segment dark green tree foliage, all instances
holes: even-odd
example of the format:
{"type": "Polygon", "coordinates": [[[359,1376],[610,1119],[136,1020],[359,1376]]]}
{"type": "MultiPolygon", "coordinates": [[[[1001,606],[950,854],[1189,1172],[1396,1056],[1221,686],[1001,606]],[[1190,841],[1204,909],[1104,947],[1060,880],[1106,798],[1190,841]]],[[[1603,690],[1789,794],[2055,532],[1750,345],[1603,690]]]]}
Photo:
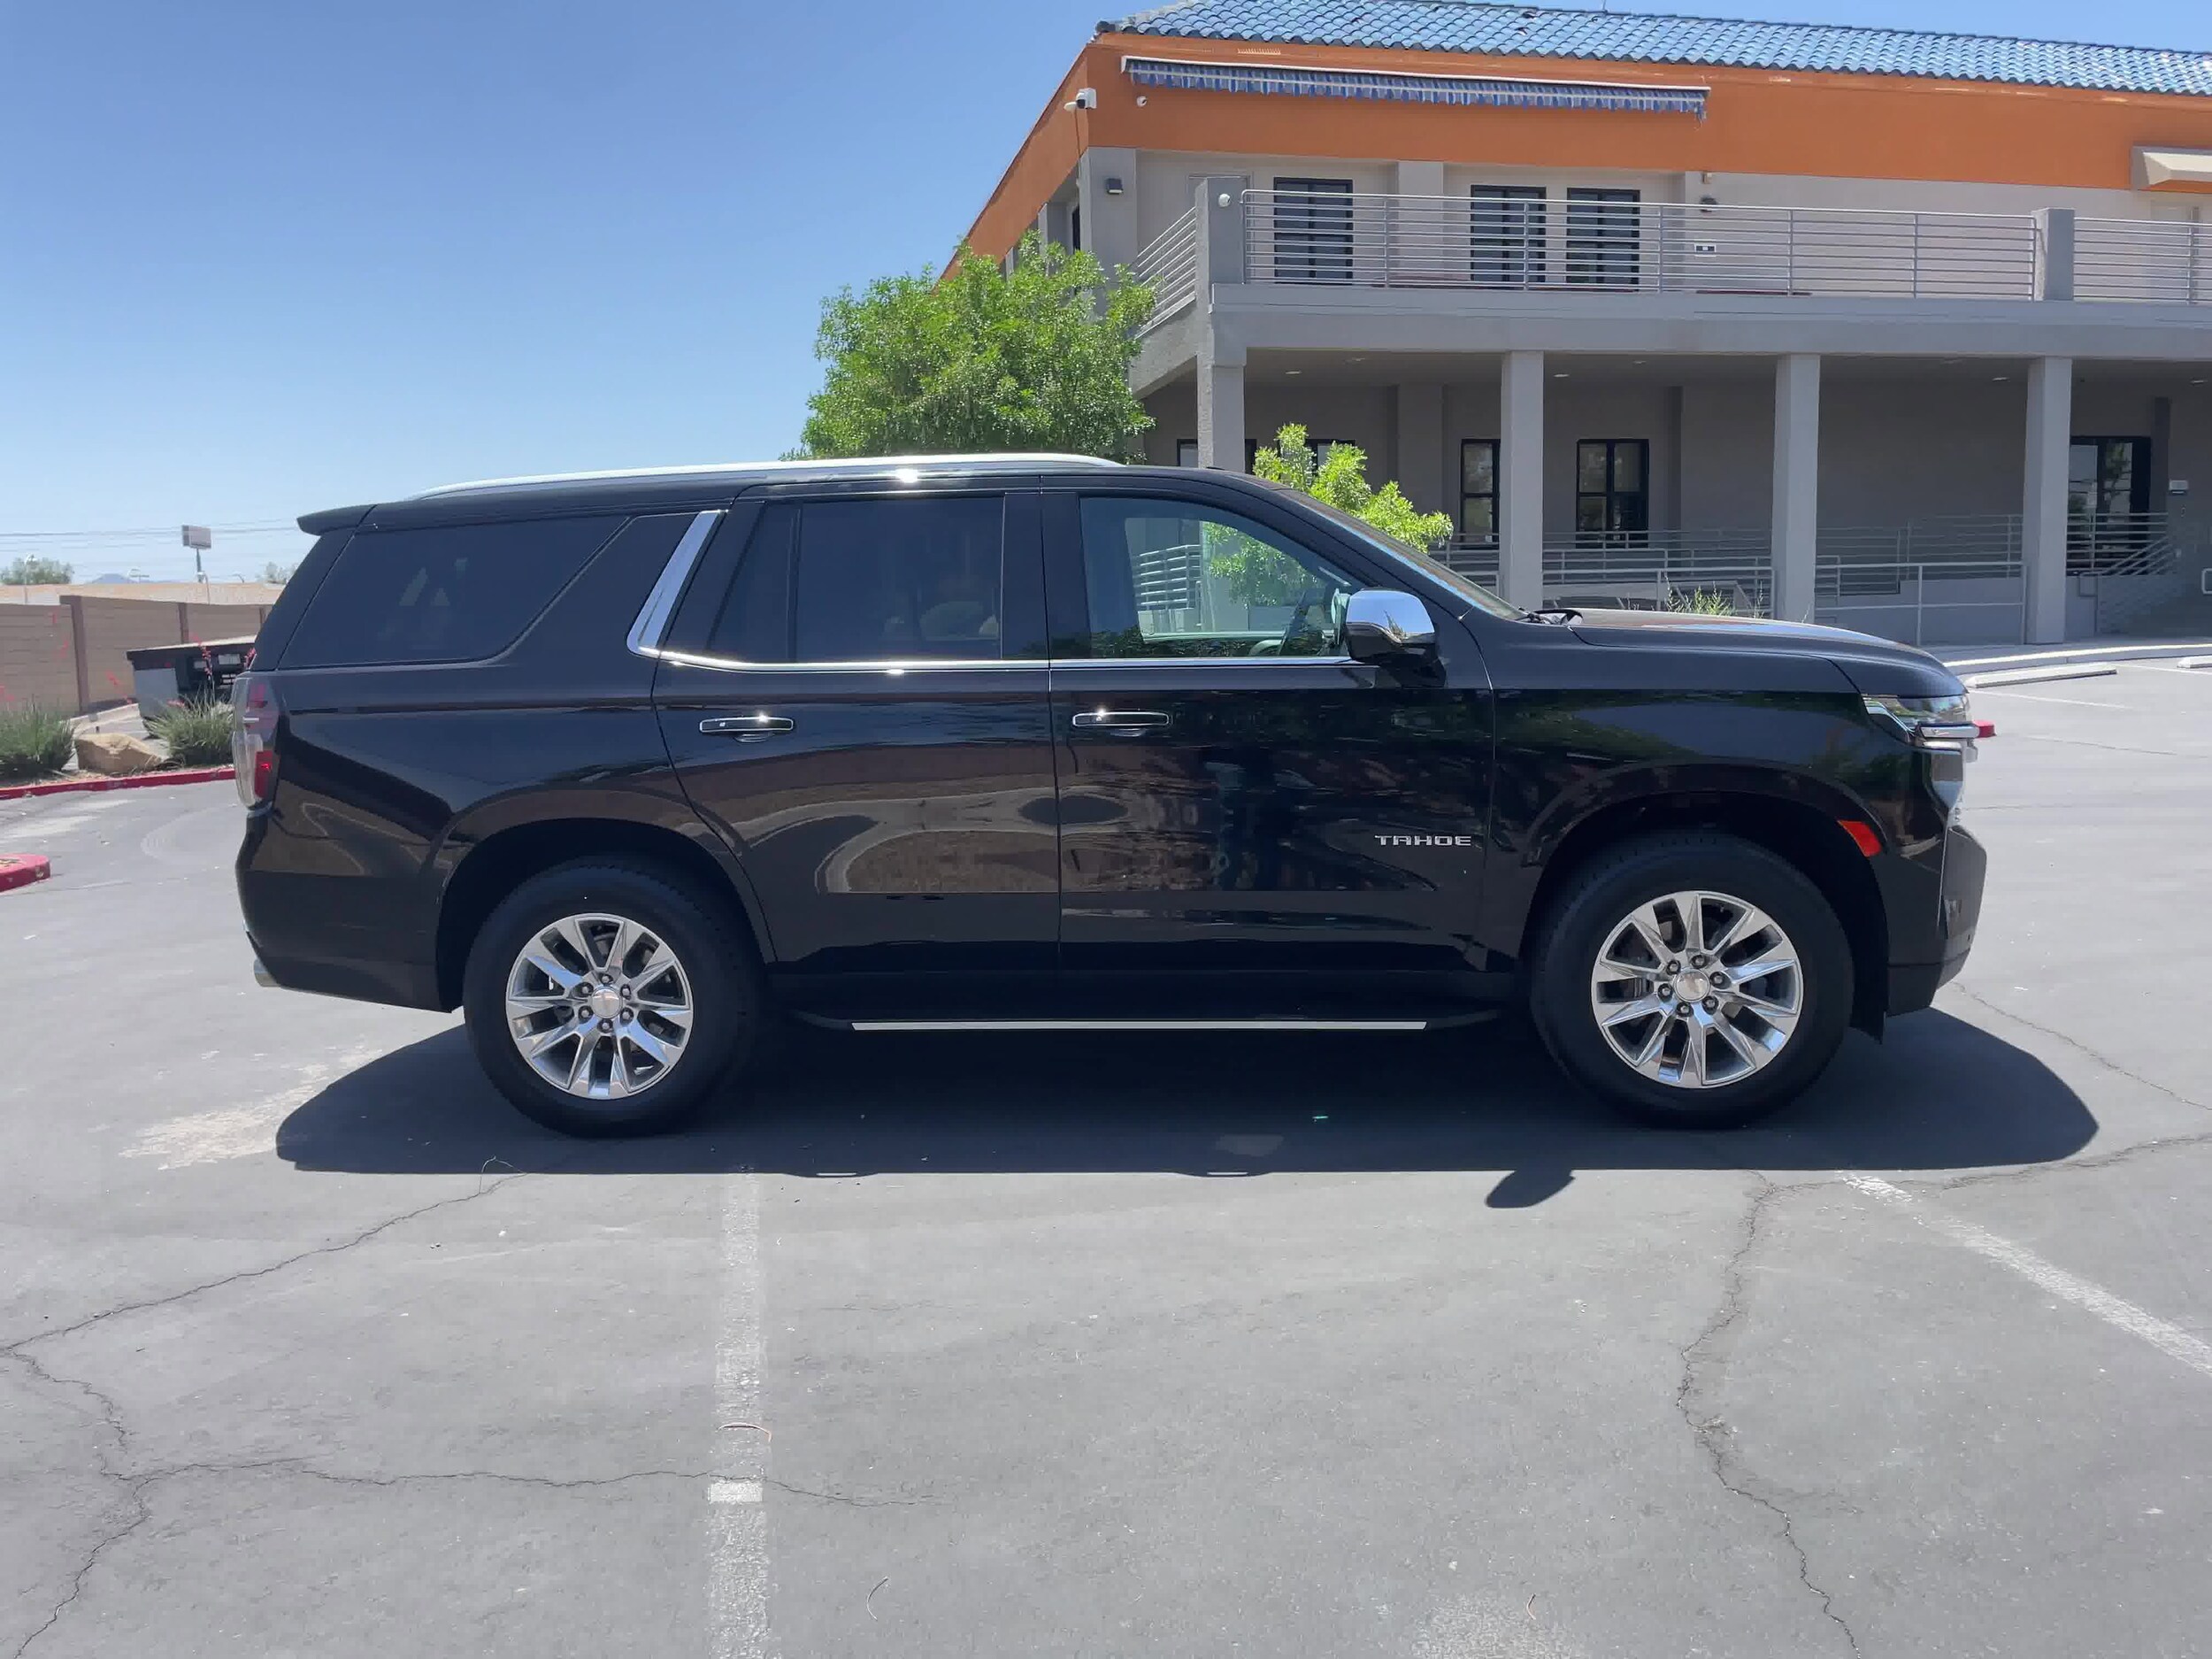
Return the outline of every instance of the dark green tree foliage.
{"type": "Polygon", "coordinates": [[[941,280],[931,272],[879,279],[857,296],[848,288],[824,303],[815,353],[827,366],[824,386],[810,401],[801,454],[818,457],[1044,449],[1128,459],[1151,420],[1127,385],[1127,371],[1154,302],[1149,289],[1125,279],[1110,288],[1096,258],[1025,234],[1010,273],[964,247],[941,280]]]}

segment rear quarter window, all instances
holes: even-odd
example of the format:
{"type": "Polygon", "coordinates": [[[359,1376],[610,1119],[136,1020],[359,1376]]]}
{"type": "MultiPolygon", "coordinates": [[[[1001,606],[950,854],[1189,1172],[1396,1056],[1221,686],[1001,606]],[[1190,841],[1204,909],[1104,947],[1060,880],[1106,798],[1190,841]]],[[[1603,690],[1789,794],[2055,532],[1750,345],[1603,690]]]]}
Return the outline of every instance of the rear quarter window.
{"type": "Polygon", "coordinates": [[[625,522],[619,514],[355,534],[320,583],[283,654],[283,667],[302,668],[465,662],[495,656],[511,645],[625,522]]]}

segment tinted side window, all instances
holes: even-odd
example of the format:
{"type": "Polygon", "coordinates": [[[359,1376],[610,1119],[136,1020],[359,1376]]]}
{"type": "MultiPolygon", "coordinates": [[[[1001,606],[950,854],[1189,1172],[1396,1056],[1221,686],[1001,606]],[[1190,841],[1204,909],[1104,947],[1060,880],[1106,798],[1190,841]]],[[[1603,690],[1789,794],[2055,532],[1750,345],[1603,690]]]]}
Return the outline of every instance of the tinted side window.
{"type": "Polygon", "coordinates": [[[1359,582],[1317,555],[1239,514],[1196,503],[1121,497],[1086,497],[1080,508],[1084,583],[1089,615],[1088,655],[1094,657],[1310,657],[1340,653],[1345,608],[1359,582]]]}
{"type": "Polygon", "coordinates": [[[801,511],[793,585],[794,658],[809,663],[859,662],[914,658],[972,659],[1002,657],[1003,500],[993,495],[810,502],[801,511]]]}
{"type": "Polygon", "coordinates": [[[711,655],[742,662],[772,664],[791,661],[791,562],[799,508],[787,502],[766,506],[744,551],[705,646],[711,655]]]}
{"type": "Polygon", "coordinates": [[[472,661],[496,655],[512,644],[624,521],[618,515],[355,534],[316,592],[282,657],[286,668],[472,661]]]}

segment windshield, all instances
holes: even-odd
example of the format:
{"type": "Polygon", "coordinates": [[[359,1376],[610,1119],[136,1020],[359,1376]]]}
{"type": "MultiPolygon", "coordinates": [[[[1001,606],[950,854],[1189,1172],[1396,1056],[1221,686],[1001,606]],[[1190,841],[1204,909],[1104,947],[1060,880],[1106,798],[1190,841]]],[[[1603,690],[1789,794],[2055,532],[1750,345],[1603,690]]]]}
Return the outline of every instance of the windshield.
{"type": "Polygon", "coordinates": [[[1315,497],[1302,495],[1300,499],[1379,551],[1401,563],[1414,565],[1424,576],[1448,588],[1488,614],[1514,619],[1529,614],[1471,579],[1453,570],[1431,555],[1333,504],[1315,497]]]}

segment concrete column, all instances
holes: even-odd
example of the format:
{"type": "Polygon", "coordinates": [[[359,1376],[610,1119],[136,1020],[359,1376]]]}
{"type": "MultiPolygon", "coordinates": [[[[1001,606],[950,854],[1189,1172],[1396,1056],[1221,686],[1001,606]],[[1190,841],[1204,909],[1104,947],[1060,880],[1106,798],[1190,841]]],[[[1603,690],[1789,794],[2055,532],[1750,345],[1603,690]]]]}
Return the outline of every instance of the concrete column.
{"type": "Polygon", "coordinates": [[[1814,354],[1793,354],[1778,358],[1776,366],[1770,555],[1773,582],[1772,612],[1778,619],[1810,621],[1814,607],[1818,489],[1821,358],[1814,354]]]}
{"type": "Polygon", "coordinates": [[[1211,176],[1199,181],[1194,192],[1198,233],[1197,265],[1201,284],[1241,283],[1247,280],[1246,224],[1241,176],[1211,176]]]}
{"type": "Polygon", "coordinates": [[[1056,242],[1071,249],[1075,246],[1071,222],[1072,203],[1055,201],[1045,204],[1038,214],[1037,228],[1041,242],[1048,243],[1056,242]]]}
{"type": "Polygon", "coordinates": [[[1240,472],[1245,469],[1245,365],[1240,353],[1233,362],[1216,357],[1210,347],[1197,365],[1197,441],[1199,466],[1240,472]]]}
{"type": "Polygon", "coordinates": [[[1450,488],[1445,433],[1444,388],[1440,383],[1399,384],[1395,388],[1397,439],[1394,476],[1413,505],[1425,511],[1450,511],[1456,493],[1450,488]]]}
{"type": "Polygon", "coordinates": [[[2053,208],[2040,211],[2038,215],[2039,243],[2039,297],[2053,301],[2072,301],[2075,297],[2075,239],[2076,214],[2073,209],[2053,208]]]}
{"type": "Polygon", "coordinates": [[[1442,196],[1445,189],[1445,166],[1441,161],[1401,161],[1394,164],[1394,192],[1400,195],[1423,196],[1442,196]]]}
{"type": "Polygon", "coordinates": [[[2031,643],[2062,643],[2066,633],[2067,481],[2071,420],[2072,359],[2062,357],[2033,359],[2029,365],[2023,516],[2023,551],[2026,605],[2026,640],[2031,643]]]}
{"type": "Polygon", "coordinates": [[[1097,257],[1110,275],[1118,265],[1127,265],[1143,247],[1139,230],[1135,150],[1119,147],[1100,147],[1086,150],[1078,162],[1077,174],[1084,247],[1097,257]]]}
{"type": "Polygon", "coordinates": [[[1540,351],[1515,351],[1502,359],[1499,452],[1500,586],[1502,597],[1532,610],[1543,604],[1544,357],[1540,351]]]}

